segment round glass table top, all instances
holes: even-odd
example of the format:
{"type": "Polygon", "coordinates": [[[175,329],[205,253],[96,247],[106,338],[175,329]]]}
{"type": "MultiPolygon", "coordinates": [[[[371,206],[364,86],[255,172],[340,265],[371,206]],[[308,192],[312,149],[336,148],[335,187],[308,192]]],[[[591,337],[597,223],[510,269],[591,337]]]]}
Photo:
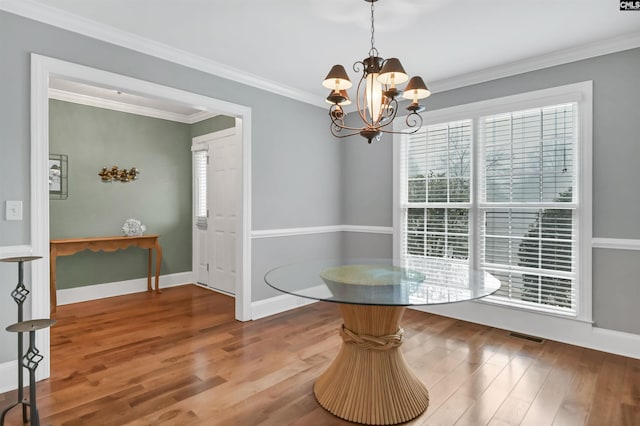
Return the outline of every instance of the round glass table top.
{"type": "Polygon", "coordinates": [[[409,259],[400,261],[389,259],[335,259],[297,263],[278,267],[268,272],[265,276],[266,283],[273,288],[282,292],[306,298],[331,302],[367,305],[402,306],[443,304],[478,299],[491,294],[499,289],[501,284],[499,280],[485,271],[471,269],[466,265],[460,263],[429,259],[409,259]]]}

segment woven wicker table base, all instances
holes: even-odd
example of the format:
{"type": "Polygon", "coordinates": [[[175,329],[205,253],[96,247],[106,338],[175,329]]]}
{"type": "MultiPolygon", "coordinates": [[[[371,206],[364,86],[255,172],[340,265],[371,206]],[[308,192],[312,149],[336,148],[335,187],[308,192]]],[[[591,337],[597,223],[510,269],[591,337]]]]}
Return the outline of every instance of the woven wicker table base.
{"type": "Polygon", "coordinates": [[[402,342],[403,331],[399,326],[405,307],[352,305],[342,304],[341,308],[344,320],[342,331],[343,343],[339,353],[331,365],[317,380],[314,387],[316,397],[321,406],[338,417],[354,422],[372,425],[388,425],[406,422],[418,416],[427,409],[429,402],[428,392],[426,388],[408,367],[399,349],[402,342]]]}

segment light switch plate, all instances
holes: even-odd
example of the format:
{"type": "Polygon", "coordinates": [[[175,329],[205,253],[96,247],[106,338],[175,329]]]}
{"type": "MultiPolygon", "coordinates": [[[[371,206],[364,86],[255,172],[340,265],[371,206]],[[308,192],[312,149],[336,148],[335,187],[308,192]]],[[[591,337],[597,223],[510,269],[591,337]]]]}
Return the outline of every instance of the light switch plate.
{"type": "Polygon", "coordinates": [[[7,221],[20,221],[23,219],[22,214],[22,201],[12,201],[6,200],[6,207],[5,216],[7,221]]]}

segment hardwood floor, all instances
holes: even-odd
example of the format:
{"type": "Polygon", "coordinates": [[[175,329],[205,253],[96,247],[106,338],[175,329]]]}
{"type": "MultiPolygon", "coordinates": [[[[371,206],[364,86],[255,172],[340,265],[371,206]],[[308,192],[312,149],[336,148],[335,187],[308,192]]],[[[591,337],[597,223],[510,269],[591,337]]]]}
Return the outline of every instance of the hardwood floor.
{"type": "MultiPolygon", "coordinates": [[[[299,425],[304,426],[352,424],[333,417],[318,405],[311,390],[315,379],[336,356],[341,340],[337,332],[341,322],[338,306],[327,303],[318,303],[257,321],[242,323],[233,320],[233,299],[192,285],[166,289],[162,294],[143,293],[59,307],[54,317],[59,321],[52,331],[52,377],[38,384],[38,403],[42,425],[299,425]]],[[[410,425],[640,425],[640,361],[549,341],[540,344],[512,336],[506,331],[409,310],[403,321],[405,332],[404,354],[410,365],[430,390],[430,408],[410,425]]],[[[19,409],[13,409],[5,425],[20,425],[19,409]]],[[[0,407],[15,401],[15,392],[0,395],[0,407]]]]}

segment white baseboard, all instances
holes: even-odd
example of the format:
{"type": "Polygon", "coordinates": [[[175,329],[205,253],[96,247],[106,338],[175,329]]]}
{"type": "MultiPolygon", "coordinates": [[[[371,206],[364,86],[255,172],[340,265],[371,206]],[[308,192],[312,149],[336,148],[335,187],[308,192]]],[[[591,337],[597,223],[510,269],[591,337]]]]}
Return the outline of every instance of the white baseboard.
{"type": "Polygon", "coordinates": [[[251,303],[252,320],[255,320],[283,312],[316,302],[318,301],[316,300],[309,299],[286,294],[254,302],[251,303]]]}
{"type": "MultiPolygon", "coordinates": [[[[58,306],[63,305],[111,297],[134,293],[147,291],[147,277],[138,279],[85,286],[73,288],[57,290],[57,302],[58,306]]],[[[164,288],[182,285],[193,282],[193,272],[184,272],[160,276],[160,289],[164,288]]]]}
{"type": "Polygon", "coordinates": [[[458,319],[552,340],[634,358],[640,359],[640,335],[632,334],[594,327],[591,323],[547,315],[542,315],[486,303],[468,302],[462,302],[454,304],[412,308],[419,310],[458,319]]]}
{"type": "MultiPolygon", "coordinates": [[[[2,393],[17,389],[18,385],[17,368],[17,360],[9,361],[8,362],[0,363],[0,393],[2,393]]],[[[25,367],[24,374],[25,386],[28,385],[28,371],[25,367]]],[[[16,402],[14,401],[8,401],[11,402],[16,402]]]]}

